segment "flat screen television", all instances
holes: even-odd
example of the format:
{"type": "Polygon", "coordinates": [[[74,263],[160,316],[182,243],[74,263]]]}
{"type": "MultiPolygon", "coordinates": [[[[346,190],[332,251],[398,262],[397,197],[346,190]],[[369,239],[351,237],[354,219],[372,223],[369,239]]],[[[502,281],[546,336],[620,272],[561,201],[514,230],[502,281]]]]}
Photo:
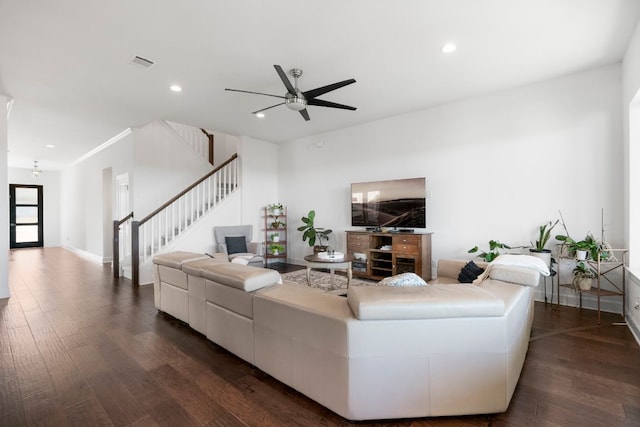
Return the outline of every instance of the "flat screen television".
{"type": "Polygon", "coordinates": [[[352,226],[379,227],[391,227],[403,229],[412,228],[426,228],[426,177],[356,183],[351,183],[351,194],[352,226]]]}

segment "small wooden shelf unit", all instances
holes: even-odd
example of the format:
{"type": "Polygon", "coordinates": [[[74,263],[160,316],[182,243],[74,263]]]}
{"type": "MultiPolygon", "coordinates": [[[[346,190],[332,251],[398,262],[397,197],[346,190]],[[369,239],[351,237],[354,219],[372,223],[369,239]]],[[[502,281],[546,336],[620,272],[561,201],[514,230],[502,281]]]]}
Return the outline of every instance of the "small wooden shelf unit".
{"type": "Polygon", "coordinates": [[[269,259],[276,259],[285,264],[287,263],[287,212],[285,206],[278,214],[270,210],[265,206],[264,215],[265,244],[264,253],[265,265],[269,264],[269,259]],[[277,244],[283,246],[284,248],[283,252],[276,255],[272,254],[271,247],[272,244],[277,244]],[[272,236],[274,233],[278,233],[279,237],[279,241],[273,241],[272,236]],[[283,226],[273,227],[273,223],[277,221],[277,222],[285,224],[283,226]]]}
{"type": "Polygon", "coordinates": [[[431,233],[400,233],[353,231],[347,231],[347,253],[357,258],[353,263],[353,276],[362,277],[377,280],[394,275],[409,272],[417,274],[427,281],[431,279],[431,233]],[[358,254],[365,254],[366,262],[359,261],[358,254]]]}

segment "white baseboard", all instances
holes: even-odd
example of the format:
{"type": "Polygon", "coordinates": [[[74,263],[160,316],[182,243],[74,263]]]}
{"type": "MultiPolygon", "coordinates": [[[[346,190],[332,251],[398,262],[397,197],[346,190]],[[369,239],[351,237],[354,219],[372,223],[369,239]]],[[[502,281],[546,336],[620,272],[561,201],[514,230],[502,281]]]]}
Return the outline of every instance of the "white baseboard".
{"type": "Polygon", "coordinates": [[[627,314],[626,319],[627,324],[630,330],[634,336],[639,345],[640,345],[640,326],[636,324],[633,318],[627,314]]]}
{"type": "Polygon", "coordinates": [[[77,248],[63,245],[62,247],[67,250],[71,251],[84,258],[97,263],[102,264],[103,262],[103,257],[101,257],[97,255],[77,248]]]}

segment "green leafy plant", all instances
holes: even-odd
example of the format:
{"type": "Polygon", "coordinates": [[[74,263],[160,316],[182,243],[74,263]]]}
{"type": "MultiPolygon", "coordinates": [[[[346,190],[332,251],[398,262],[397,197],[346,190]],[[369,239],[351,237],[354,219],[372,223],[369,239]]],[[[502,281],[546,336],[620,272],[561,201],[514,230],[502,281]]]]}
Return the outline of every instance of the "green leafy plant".
{"type": "Polygon", "coordinates": [[[280,229],[285,227],[286,225],[285,223],[278,220],[274,220],[271,224],[271,228],[274,229],[280,229]]]}
{"type": "Polygon", "coordinates": [[[279,244],[272,244],[271,243],[270,248],[272,254],[282,254],[284,251],[284,246],[279,244]]]}
{"type": "Polygon", "coordinates": [[[588,257],[594,260],[597,260],[599,255],[601,260],[607,260],[609,257],[609,252],[606,251],[606,247],[600,242],[595,239],[591,234],[587,234],[584,240],[576,241],[567,235],[559,235],[555,236],[556,240],[563,242],[563,244],[567,245],[569,255],[575,256],[577,251],[586,251],[588,257]]]}
{"type": "Polygon", "coordinates": [[[595,278],[595,274],[593,270],[586,264],[581,261],[576,264],[576,266],[572,271],[575,277],[576,276],[592,278],[595,278]]]}
{"type": "Polygon", "coordinates": [[[583,261],[579,261],[573,270],[574,278],[571,283],[573,290],[589,290],[591,287],[591,283],[592,279],[596,277],[596,275],[592,268],[591,268],[586,264],[583,261]]]}
{"type": "Polygon", "coordinates": [[[500,249],[511,249],[511,246],[500,242],[496,240],[489,240],[489,251],[480,251],[478,245],[468,250],[468,253],[476,253],[479,251],[481,252],[477,255],[482,259],[487,262],[491,262],[501,254],[500,249]]]}
{"type": "Polygon", "coordinates": [[[283,209],[284,209],[283,205],[280,203],[273,203],[266,206],[271,215],[279,215],[281,214],[283,209]]]}
{"type": "Polygon", "coordinates": [[[552,223],[551,221],[539,226],[539,233],[538,238],[532,246],[537,251],[541,252],[545,250],[545,247],[550,238],[550,234],[554,227],[559,223],[559,219],[552,223]]]}
{"type": "Polygon", "coordinates": [[[315,210],[310,210],[306,217],[302,216],[301,220],[305,224],[297,228],[297,230],[303,232],[302,238],[304,243],[308,238],[308,243],[310,247],[315,246],[317,239],[320,246],[324,246],[323,244],[323,240],[328,243],[329,238],[327,237],[332,233],[332,229],[327,229],[315,227],[314,220],[315,222],[315,210]]]}

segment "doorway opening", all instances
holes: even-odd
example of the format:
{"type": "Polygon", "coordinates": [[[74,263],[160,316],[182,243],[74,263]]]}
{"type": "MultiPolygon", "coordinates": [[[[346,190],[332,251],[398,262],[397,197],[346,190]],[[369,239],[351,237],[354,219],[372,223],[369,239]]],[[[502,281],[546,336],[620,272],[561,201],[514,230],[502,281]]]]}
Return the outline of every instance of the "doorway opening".
{"type": "Polygon", "coordinates": [[[43,185],[33,185],[9,184],[10,208],[10,248],[43,247],[43,185]]]}

